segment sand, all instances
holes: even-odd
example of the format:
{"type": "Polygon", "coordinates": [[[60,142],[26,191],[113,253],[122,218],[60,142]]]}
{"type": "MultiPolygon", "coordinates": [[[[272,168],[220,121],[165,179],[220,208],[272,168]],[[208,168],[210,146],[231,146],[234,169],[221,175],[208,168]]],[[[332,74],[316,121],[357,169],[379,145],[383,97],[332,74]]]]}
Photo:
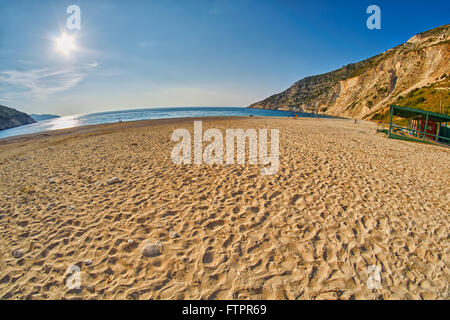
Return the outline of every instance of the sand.
{"type": "Polygon", "coordinates": [[[0,298],[5,299],[449,299],[449,180],[450,150],[442,147],[388,139],[376,132],[376,125],[366,122],[355,124],[348,120],[336,120],[260,118],[212,118],[203,120],[203,128],[278,128],[280,132],[280,167],[277,175],[261,176],[258,165],[173,165],[170,154],[174,144],[169,139],[174,128],[193,128],[193,119],[143,121],[86,127],[0,140],[0,298]],[[66,287],[67,269],[74,265],[80,268],[81,288],[66,287]],[[368,288],[369,266],[380,268],[381,284],[379,288],[368,288]]]}

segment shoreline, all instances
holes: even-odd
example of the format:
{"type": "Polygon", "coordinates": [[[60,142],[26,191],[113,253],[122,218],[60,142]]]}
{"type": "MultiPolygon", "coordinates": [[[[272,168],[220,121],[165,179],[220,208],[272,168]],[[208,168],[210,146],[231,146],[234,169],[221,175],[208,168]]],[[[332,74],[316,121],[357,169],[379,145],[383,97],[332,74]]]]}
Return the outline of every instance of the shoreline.
{"type": "MultiPolygon", "coordinates": [[[[138,120],[109,123],[87,125],[68,128],[58,129],[47,131],[32,133],[0,138],[0,146],[21,141],[27,141],[31,139],[35,139],[71,134],[96,132],[98,130],[102,130],[137,127],[144,126],[150,126],[168,124],[175,124],[183,122],[199,120],[206,121],[211,120],[211,121],[239,119],[293,119],[286,117],[251,116],[212,116],[210,117],[192,117],[174,118],[152,119],[138,120]]],[[[320,118],[320,120],[351,120],[353,119],[341,118],[320,118]]],[[[318,118],[300,117],[295,120],[316,120],[318,118]]],[[[357,120],[362,122],[367,120],[357,120]]]]}
{"type": "MultiPolygon", "coordinates": [[[[26,134],[2,138],[0,138],[0,145],[4,144],[15,143],[15,140],[27,140],[29,139],[71,134],[94,132],[98,130],[102,130],[126,128],[144,126],[149,126],[161,124],[174,124],[179,122],[199,120],[206,121],[207,119],[222,120],[234,118],[250,118],[252,117],[229,116],[225,117],[197,117],[154,119],[150,119],[118,122],[98,124],[87,125],[53,130],[26,134]]],[[[267,117],[270,118],[279,118],[277,117],[267,117]]],[[[257,118],[263,118],[262,116],[257,118]]]]}
{"type": "MultiPolygon", "coordinates": [[[[59,129],[51,129],[54,125],[58,126],[58,121],[69,117],[69,122],[73,117],[77,118],[83,118],[81,126],[108,124],[116,123],[117,121],[109,119],[98,120],[93,121],[92,118],[114,114],[117,114],[119,120],[125,115],[129,114],[147,112],[149,113],[148,117],[139,116],[137,120],[129,120],[125,117],[124,121],[128,122],[152,120],[159,120],[176,119],[179,117],[162,117],[158,116],[158,112],[171,112],[175,111],[199,113],[202,110],[202,114],[191,114],[178,119],[188,118],[204,118],[209,117],[213,118],[222,117],[270,117],[274,118],[283,117],[290,117],[293,111],[250,108],[240,107],[174,107],[172,108],[143,108],[109,111],[86,114],[71,115],[59,117],[55,119],[48,119],[51,121],[57,121],[51,127],[44,125],[39,126],[41,122],[45,123],[47,120],[38,122],[33,124],[38,126],[38,129],[29,129],[24,131],[32,131],[28,133],[17,134],[17,131],[10,136],[2,137],[2,132],[5,131],[26,128],[28,125],[18,126],[0,131],[0,139],[22,136],[28,134],[34,134],[43,133],[59,129]],[[216,112],[222,110],[230,111],[231,115],[219,115],[207,114],[216,112]],[[236,111],[232,109],[238,110],[240,114],[232,114],[236,111]],[[251,114],[252,110],[257,114],[251,114]],[[268,112],[272,114],[261,114],[268,112]]],[[[299,112],[301,118],[317,118],[316,114],[304,112],[299,112]]],[[[319,117],[326,119],[346,119],[344,118],[320,114],[319,117]]],[[[71,129],[69,127],[64,129],[71,129]]]]}

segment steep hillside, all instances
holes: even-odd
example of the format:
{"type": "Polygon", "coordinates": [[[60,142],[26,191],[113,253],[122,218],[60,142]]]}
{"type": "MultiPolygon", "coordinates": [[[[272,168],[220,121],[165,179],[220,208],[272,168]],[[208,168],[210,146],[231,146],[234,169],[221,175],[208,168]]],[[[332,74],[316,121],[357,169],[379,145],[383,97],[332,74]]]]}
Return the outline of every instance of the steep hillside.
{"type": "Polygon", "coordinates": [[[27,114],[19,111],[15,109],[7,107],[0,105],[0,130],[2,130],[23,125],[28,124],[35,123],[36,121],[31,117],[27,114]]]}
{"type": "Polygon", "coordinates": [[[317,112],[331,115],[364,119],[383,119],[386,111],[390,104],[396,103],[402,105],[406,103],[417,108],[438,111],[440,103],[448,106],[449,93],[448,76],[450,72],[450,25],[445,25],[412,37],[405,43],[376,56],[363,61],[348,65],[340,69],[324,74],[305,78],[297,82],[287,90],[251,105],[250,108],[257,108],[287,110],[301,110],[309,112],[317,112]],[[421,99],[416,95],[419,90],[425,96],[425,100],[421,99]],[[434,94],[441,99],[431,98],[434,94]]]}

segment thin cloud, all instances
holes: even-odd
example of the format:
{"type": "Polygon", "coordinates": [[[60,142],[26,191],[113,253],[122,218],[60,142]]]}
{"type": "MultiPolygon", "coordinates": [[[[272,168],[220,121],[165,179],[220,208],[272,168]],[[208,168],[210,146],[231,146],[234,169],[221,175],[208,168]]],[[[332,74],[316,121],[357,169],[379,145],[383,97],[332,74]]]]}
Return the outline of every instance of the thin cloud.
{"type": "Polygon", "coordinates": [[[77,66],[59,70],[47,68],[22,71],[16,70],[10,70],[0,71],[0,83],[4,83],[13,87],[15,91],[20,90],[26,94],[33,98],[46,98],[54,94],[66,91],[74,87],[86,78],[90,71],[97,67],[98,63],[95,61],[81,66],[77,66]]]}

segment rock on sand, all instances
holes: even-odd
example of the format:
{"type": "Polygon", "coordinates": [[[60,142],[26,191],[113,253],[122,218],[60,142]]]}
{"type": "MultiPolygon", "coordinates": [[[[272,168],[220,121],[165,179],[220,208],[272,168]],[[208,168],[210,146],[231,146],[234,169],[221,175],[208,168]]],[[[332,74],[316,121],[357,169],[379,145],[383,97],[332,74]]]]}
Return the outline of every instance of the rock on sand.
{"type": "Polygon", "coordinates": [[[120,182],[120,179],[118,177],[114,177],[110,179],[108,181],[107,179],[107,184],[110,185],[115,184],[120,182]]]}
{"type": "Polygon", "coordinates": [[[158,244],[154,244],[149,242],[145,242],[141,252],[143,256],[148,257],[153,257],[157,256],[161,254],[160,246],[158,244]]]}

